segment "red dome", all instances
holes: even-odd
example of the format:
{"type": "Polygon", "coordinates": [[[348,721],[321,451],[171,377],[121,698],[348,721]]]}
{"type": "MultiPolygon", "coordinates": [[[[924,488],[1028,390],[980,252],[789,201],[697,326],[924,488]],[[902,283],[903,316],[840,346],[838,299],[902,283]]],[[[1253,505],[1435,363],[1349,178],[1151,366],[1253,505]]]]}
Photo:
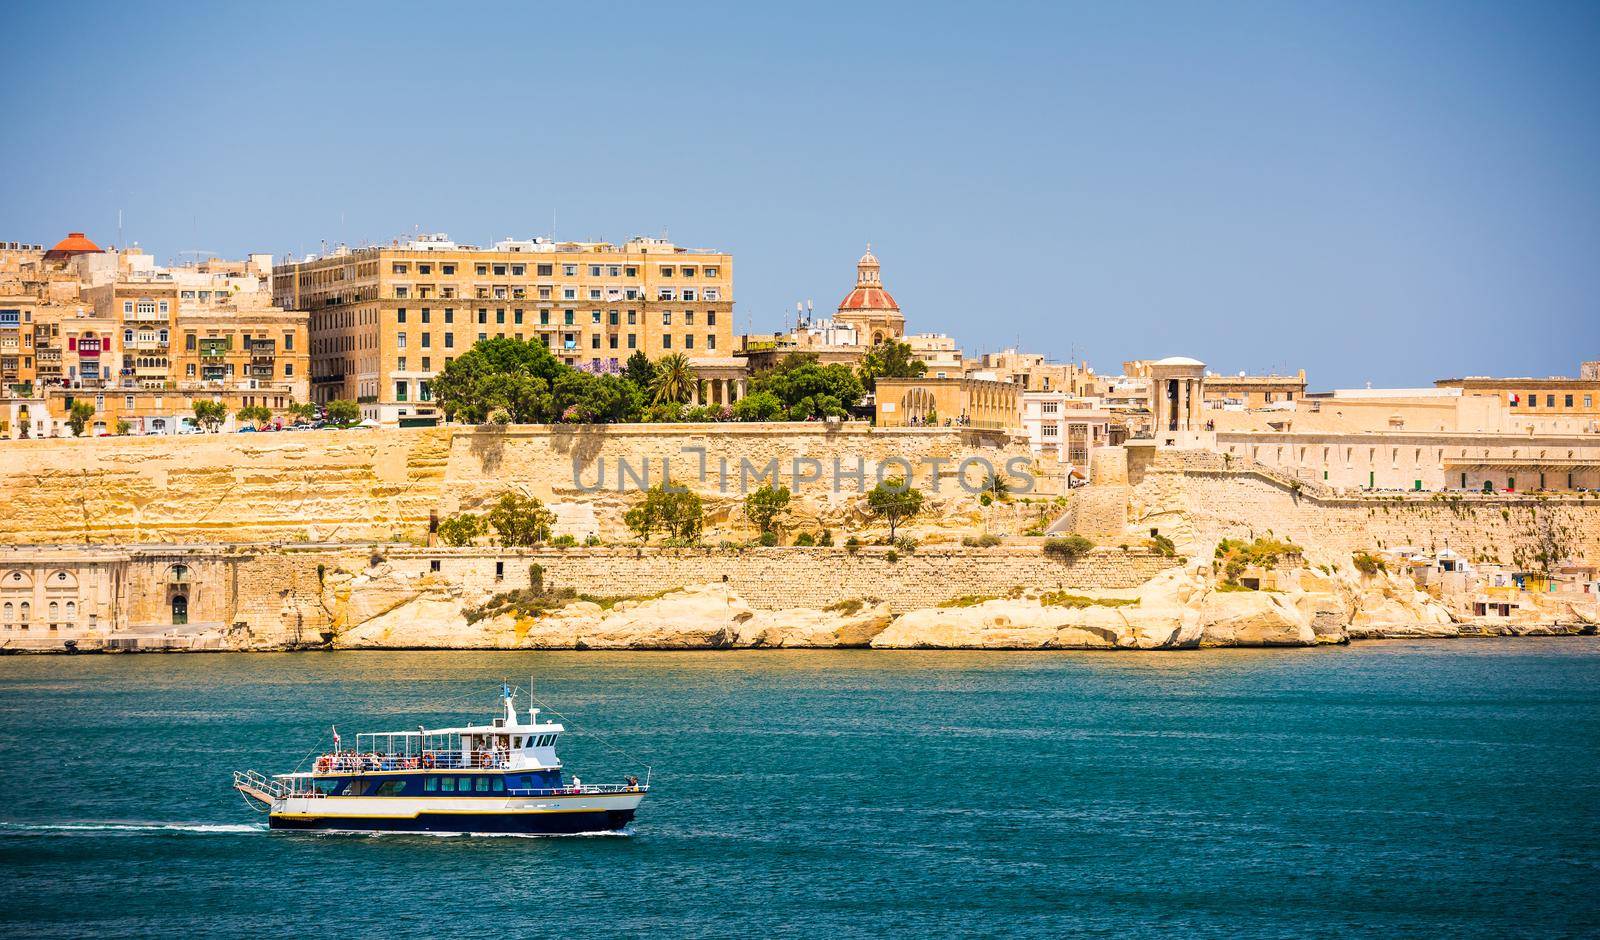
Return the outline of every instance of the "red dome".
{"type": "Polygon", "coordinates": [[[858,274],[856,286],[838,306],[840,312],[859,310],[866,311],[899,311],[898,304],[881,284],[881,266],[868,244],[867,252],[857,261],[858,274]]]}
{"type": "Polygon", "coordinates": [[[94,253],[102,253],[102,249],[86,238],[83,232],[72,232],[47,252],[45,256],[48,259],[60,259],[79,254],[94,253]]]}
{"type": "Polygon", "coordinates": [[[886,290],[880,287],[867,287],[857,286],[838,306],[839,311],[858,310],[899,310],[898,304],[886,290]]]}

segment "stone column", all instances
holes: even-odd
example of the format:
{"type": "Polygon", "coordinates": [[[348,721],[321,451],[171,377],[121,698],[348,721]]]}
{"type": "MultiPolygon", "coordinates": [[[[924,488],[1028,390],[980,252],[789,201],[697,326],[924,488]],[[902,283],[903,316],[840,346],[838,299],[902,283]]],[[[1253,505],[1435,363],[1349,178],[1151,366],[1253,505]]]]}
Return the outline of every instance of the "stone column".
{"type": "Polygon", "coordinates": [[[736,381],[736,400],[746,397],[747,393],[747,382],[745,378],[741,377],[736,381]]]}

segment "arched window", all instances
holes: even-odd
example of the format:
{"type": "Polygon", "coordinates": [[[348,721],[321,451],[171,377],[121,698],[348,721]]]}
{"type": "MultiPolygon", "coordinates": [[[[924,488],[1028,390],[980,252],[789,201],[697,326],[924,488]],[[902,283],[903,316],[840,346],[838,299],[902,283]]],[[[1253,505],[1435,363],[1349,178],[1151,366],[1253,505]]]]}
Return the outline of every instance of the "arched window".
{"type": "Polygon", "coordinates": [[[31,606],[29,602],[24,601],[19,604],[20,622],[24,624],[29,622],[31,618],[31,606]]]}
{"type": "Polygon", "coordinates": [[[77,618],[77,606],[75,601],[67,601],[65,605],[65,611],[66,619],[71,622],[76,622],[77,618]]]}
{"type": "Polygon", "coordinates": [[[15,609],[12,602],[8,601],[3,604],[3,622],[9,624],[13,621],[15,614],[15,609]]]}
{"type": "Polygon", "coordinates": [[[51,600],[48,605],[49,620],[53,622],[59,619],[59,605],[57,601],[51,600]]]}

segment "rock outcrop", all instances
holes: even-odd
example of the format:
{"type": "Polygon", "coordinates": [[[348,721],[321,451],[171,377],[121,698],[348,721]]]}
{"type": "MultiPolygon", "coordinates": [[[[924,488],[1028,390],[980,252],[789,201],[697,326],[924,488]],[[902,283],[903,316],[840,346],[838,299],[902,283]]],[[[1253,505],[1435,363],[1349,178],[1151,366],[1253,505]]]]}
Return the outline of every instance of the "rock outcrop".
{"type": "MultiPolygon", "coordinates": [[[[335,627],[332,645],[338,648],[587,649],[638,650],[871,647],[877,649],[1163,649],[1300,646],[1368,639],[1572,633],[1594,628],[1574,612],[1569,626],[1530,620],[1456,622],[1439,602],[1397,575],[1307,570],[1279,572],[1276,589],[1256,591],[1219,586],[1200,573],[1171,568],[1133,590],[1106,590],[1080,595],[1018,588],[1008,597],[980,598],[893,615],[888,604],[869,599],[836,603],[826,609],[756,610],[724,583],[703,584],[636,599],[574,599],[538,607],[500,603],[488,617],[469,614],[487,601],[436,575],[404,576],[381,564],[360,572],[332,571],[323,587],[335,627]]],[[[230,639],[241,646],[271,646],[268,637],[230,639]]]]}

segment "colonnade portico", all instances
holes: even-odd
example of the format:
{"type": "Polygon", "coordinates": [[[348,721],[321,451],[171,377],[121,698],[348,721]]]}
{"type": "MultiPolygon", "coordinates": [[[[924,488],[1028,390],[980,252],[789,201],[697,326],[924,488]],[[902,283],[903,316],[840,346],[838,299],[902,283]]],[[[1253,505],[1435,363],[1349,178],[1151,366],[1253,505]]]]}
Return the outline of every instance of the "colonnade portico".
{"type": "Polygon", "coordinates": [[[696,357],[689,361],[697,379],[692,392],[691,401],[693,406],[730,405],[748,395],[748,376],[744,360],[736,357],[696,357]]]}
{"type": "Polygon", "coordinates": [[[1152,417],[1152,435],[1158,444],[1169,446],[1185,446],[1192,442],[1187,439],[1202,426],[1201,409],[1204,398],[1204,363],[1185,357],[1170,357],[1151,363],[1149,370],[1149,406],[1152,417]]]}

